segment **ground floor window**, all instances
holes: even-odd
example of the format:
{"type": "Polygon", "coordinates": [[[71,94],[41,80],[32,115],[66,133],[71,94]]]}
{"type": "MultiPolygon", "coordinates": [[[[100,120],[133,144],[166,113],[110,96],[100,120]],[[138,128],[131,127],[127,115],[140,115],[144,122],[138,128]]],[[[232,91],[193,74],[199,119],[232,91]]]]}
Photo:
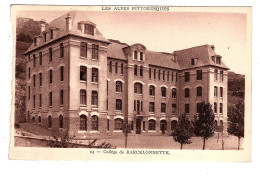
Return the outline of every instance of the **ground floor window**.
{"type": "Polygon", "coordinates": [[[63,116],[61,114],[59,117],[59,128],[63,128],[63,116]]]}
{"type": "Polygon", "coordinates": [[[33,115],[32,120],[34,124],[35,122],[35,117],[33,115]]]}
{"type": "Polygon", "coordinates": [[[150,119],[148,122],[148,130],[155,130],[156,128],[156,121],[154,119],[150,119]]]}
{"type": "Polygon", "coordinates": [[[123,130],[123,119],[118,118],[114,120],[116,121],[113,123],[115,123],[114,126],[114,130],[123,130]]]}
{"type": "Polygon", "coordinates": [[[52,117],[50,116],[48,116],[48,128],[52,128],[52,117]]]}
{"type": "Polygon", "coordinates": [[[171,123],[171,131],[174,131],[175,130],[177,125],[177,121],[176,120],[172,120],[171,123]]]}
{"type": "Polygon", "coordinates": [[[160,130],[164,133],[166,131],[167,127],[167,121],[165,120],[161,120],[160,123],[160,130]]]}
{"type": "Polygon", "coordinates": [[[80,118],[80,130],[85,131],[87,130],[87,117],[85,115],[81,115],[80,118]]]}
{"type": "Polygon", "coordinates": [[[38,123],[41,123],[41,116],[39,116],[38,119],[38,123]]]}
{"type": "Polygon", "coordinates": [[[107,119],[107,130],[109,131],[110,126],[109,125],[109,119],[107,119]]]}
{"type": "Polygon", "coordinates": [[[98,116],[95,115],[91,117],[91,130],[96,131],[98,131],[98,116]]]}

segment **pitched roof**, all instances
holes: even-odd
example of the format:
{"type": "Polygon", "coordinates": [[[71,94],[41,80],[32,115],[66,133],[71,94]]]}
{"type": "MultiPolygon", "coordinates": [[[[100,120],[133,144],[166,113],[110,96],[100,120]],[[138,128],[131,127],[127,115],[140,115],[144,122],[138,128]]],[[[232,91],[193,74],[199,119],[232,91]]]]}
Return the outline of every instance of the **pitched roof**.
{"type": "MultiPolygon", "coordinates": [[[[86,22],[90,22],[93,23],[87,17],[87,13],[89,12],[79,11],[70,11],[70,12],[63,15],[53,20],[53,21],[46,25],[46,29],[39,35],[42,36],[44,32],[49,30],[52,29],[57,29],[54,40],[69,34],[75,35],[77,36],[89,38],[95,40],[101,41],[109,43],[109,41],[104,37],[100,31],[96,28],[96,33],[93,37],[93,35],[86,34],[81,32],[78,28],[78,23],[82,21],[86,22]],[[71,30],[67,32],[66,29],[66,19],[65,19],[68,15],[71,16],[72,20],[72,25],[71,30]]],[[[49,40],[49,41],[40,43],[35,47],[33,43],[25,53],[29,52],[38,47],[49,43],[53,40],[49,40]]]]}
{"type": "Polygon", "coordinates": [[[127,58],[124,52],[123,48],[130,46],[124,43],[118,42],[120,41],[112,40],[110,39],[109,41],[111,42],[108,47],[107,53],[107,57],[114,58],[118,59],[127,60],[127,58]]]}
{"type": "Polygon", "coordinates": [[[220,67],[227,69],[230,69],[223,63],[225,62],[221,61],[221,64],[216,64],[211,58],[211,56],[215,56],[217,55],[213,49],[207,44],[207,45],[198,46],[182,50],[176,51],[173,53],[177,55],[177,62],[179,63],[180,69],[186,69],[201,66],[210,65],[220,67]],[[190,59],[192,58],[197,58],[197,63],[194,65],[193,66],[189,63],[191,63],[190,59]]]}

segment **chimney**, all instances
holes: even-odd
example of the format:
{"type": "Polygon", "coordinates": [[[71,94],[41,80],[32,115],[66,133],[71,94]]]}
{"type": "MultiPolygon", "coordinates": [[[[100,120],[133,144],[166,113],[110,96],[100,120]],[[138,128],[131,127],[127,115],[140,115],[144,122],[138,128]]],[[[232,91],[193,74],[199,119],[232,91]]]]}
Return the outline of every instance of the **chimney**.
{"type": "Polygon", "coordinates": [[[214,52],[215,50],[215,46],[214,45],[210,45],[210,47],[211,47],[214,52]]]}
{"type": "Polygon", "coordinates": [[[72,26],[72,18],[68,12],[68,16],[64,19],[66,19],[66,32],[69,32],[71,30],[72,26]]]}
{"type": "Polygon", "coordinates": [[[44,30],[45,32],[46,27],[46,23],[47,24],[45,20],[43,19],[40,20],[41,30],[41,34],[44,30]]]}

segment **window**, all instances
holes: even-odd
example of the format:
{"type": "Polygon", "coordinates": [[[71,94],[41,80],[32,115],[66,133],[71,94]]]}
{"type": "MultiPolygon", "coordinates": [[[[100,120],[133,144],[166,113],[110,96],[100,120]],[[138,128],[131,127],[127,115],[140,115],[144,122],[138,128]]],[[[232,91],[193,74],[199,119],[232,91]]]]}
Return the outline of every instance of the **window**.
{"type": "Polygon", "coordinates": [[[215,62],[215,56],[211,56],[212,61],[215,62]]]}
{"type": "Polygon", "coordinates": [[[134,76],[137,76],[137,65],[134,65],[134,76]]]}
{"type": "Polygon", "coordinates": [[[215,69],[214,72],[214,80],[218,80],[218,70],[215,69]]]}
{"type": "Polygon", "coordinates": [[[176,114],[176,104],[172,104],[172,114],[176,114]]]}
{"type": "Polygon", "coordinates": [[[166,88],[165,87],[161,87],[161,93],[162,97],[166,97],[166,88]]]}
{"type": "Polygon", "coordinates": [[[39,94],[39,106],[41,109],[42,105],[42,94],[39,94]]]}
{"type": "Polygon", "coordinates": [[[195,65],[195,59],[192,58],[191,61],[191,65],[195,65]]]}
{"type": "Polygon", "coordinates": [[[201,113],[202,103],[197,103],[196,106],[197,111],[195,112],[200,113],[201,113]]]}
{"type": "Polygon", "coordinates": [[[123,130],[123,119],[117,118],[114,120],[114,130],[123,130]]]}
{"type": "Polygon", "coordinates": [[[219,57],[216,58],[216,63],[219,64],[221,64],[221,58],[219,57]]]}
{"type": "Polygon", "coordinates": [[[50,39],[53,39],[53,30],[51,28],[50,33],[50,39]]]}
{"type": "Polygon", "coordinates": [[[36,56],[37,55],[33,54],[33,67],[36,67],[36,56]]]}
{"type": "Polygon", "coordinates": [[[64,47],[63,43],[60,43],[60,58],[63,58],[64,56],[64,47]]]}
{"type": "Polygon", "coordinates": [[[64,81],[64,66],[61,66],[60,69],[60,81],[64,81]]]}
{"type": "Polygon", "coordinates": [[[32,120],[34,124],[35,122],[35,117],[33,115],[32,120]]]}
{"type": "Polygon", "coordinates": [[[98,69],[96,68],[92,68],[92,82],[96,82],[97,84],[98,80],[98,69]]]}
{"type": "Polygon", "coordinates": [[[98,131],[98,117],[99,116],[95,115],[91,117],[91,130],[96,131],[98,131]]]}
{"type": "Polygon", "coordinates": [[[33,108],[35,108],[36,100],[36,96],[34,94],[33,96],[33,108]]]}
{"type": "Polygon", "coordinates": [[[171,123],[171,131],[174,131],[176,129],[177,125],[177,121],[176,120],[172,120],[171,123]]]}
{"type": "Polygon", "coordinates": [[[190,80],[190,73],[189,72],[185,72],[185,82],[189,82],[190,80]]]}
{"type": "Polygon", "coordinates": [[[94,27],[88,24],[84,24],[84,32],[85,34],[94,35],[94,27]]]}
{"type": "Polygon", "coordinates": [[[149,68],[149,79],[151,79],[151,68],[149,68]]]}
{"type": "Polygon", "coordinates": [[[165,80],[165,71],[163,69],[163,80],[165,80]]]}
{"type": "Polygon", "coordinates": [[[198,87],[197,88],[197,97],[201,97],[202,95],[202,87],[200,86],[198,87]]]}
{"type": "Polygon", "coordinates": [[[143,66],[140,66],[140,77],[144,76],[143,75],[143,66]]]}
{"type": "Polygon", "coordinates": [[[156,69],[154,69],[154,79],[156,79],[156,69]]]}
{"type": "Polygon", "coordinates": [[[189,88],[185,88],[185,98],[189,98],[190,96],[190,89],[189,88]]]}
{"type": "Polygon", "coordinates": [[[52,48],[49,48],[49,62],[52,62],[53,58],[52,57],[52,48]]]}
{"type": "Polygon", "coordinates": [[[39,52],[39,64],[41,67],[42,63],[42,52],[39,52]]]}
{"type": "Polygon", "coordinates": [[[154,103],[155,102],[149,102],[149,112],[154,112],[154,105],[155,107],[154,103]]]}
{"type": "Polygon", "coordinates": [[[198,70],[196,71],[197,73],[197,80],[202,80],[202,70],[198,70]]]}
{"type": "Polygon", "coordinates": [[[110,61],[109,64],[109,72],[112,73],[112,61],[110,61]]]}
{"type": "Polygon", "coordinates": [[[155,86],[151,85],[149,87],[149,95],[151,96],[155,96],[155,86]]]}
{"type": "Polygon", "coordinates": [[[161,113],[166,113],[166,104],[165,103],[161,103],[161,113]]]}
{"type": "Polygon", "coordinates": [[[219,112],[220,113],[222,114],[223,112],[223,105],[224,104],[220,103],[219,112]]]}
{"type": "Polygon", "coordinates": [[[122,62],[121,65],[121,75],[123,75],[124,66],[122,62]]]}
{"type": "Polygon", "coordinates": [[[154,119],[150,119],[148,122],[148,130],[150,130],[155,131],[156,129],[156,121],[154,119]]]}
{"type": "Polygon", "coordinates": [[[135,83],[134,86],[134,93],[137,94],[142,94],[142,84],[140,83],[135,83]]]}
{"type": "Polygon", "coordinates": [[[49,92],[49,106],[52,106],[52,92],[49,92]]]}
{"type": "Polygon", "coordinates": [[[38,123],[41,123],[42,119],[41,121],[41,116],[38,116],[38,123]]]}
{"type": "Polygon", "coordinates": [[[50,116],[48,116],[48,128],[52,128],[52,117],[50,116]]]}
{"type": "Polygon", "coordinates": [[[118,93],[122,93],[122,82],[120,81],[116,81],[116,92],[118,93]]]}
{"type": "Polygon", "coordinates": [[[82,105],[86,105],[86,90],[82,89],[80,91],[80,104],[82,105]]]}
{"type": "Polygon", "coordinates": [[[136,111],[136,100],[134,100],[134,111],[136,111]]]}
{"type": "Polygon", "coordinates": [[[115,72],[117,75],[118,71],[118,63],[116,61],[115,66],[115,72]]]}
{"type": "Polygon", "coordinates": [[[80,57],[85,57],[86,59],[87,55],[87,43],[83,42],[81,42],[80,45],[80,57]]]}
{"type": "Polygon", "coordinates": [[[116,99],[116,110],[122,111],[122,100],[120,99],[116,99]]]}
{"type": "Polygon", "coordinates": [[[176,98],[177,96],[177,92],[176,88],[172,88],[172,98],[176,98]]]}
{"type": "Polygon", "coordinates": [[[176,83],[178,79],[178,73],[176,73],[176,83]]]}
{"type": "Polygon", "coordinates": [[[159,69],[158,74],[158,80],[160,80],[160,76],[161,74],[159,69]]]}
{"type": "Polygon", "coordinates": [[[52,70],[49,70],[49,84],[52,84],[52,70]]]}
{"type": "Polygon", "coordinates": [[[28,86],[28,98],[30,101],[30,86],[28,86]]]}
{"type": "Polygon", "coordinates": [[[60,90],[60,106],[64,105],[63,104],[64,91],[62,90],[60,90]]]}
{"type": "Polygon", "coordinates": [[[163,131],[167,130],[167,121],[165,120],[161,120],[160,123],[160,130],[163,131]]]}
{"type": "Polygon", "coordinates": [[[136,61],[138,56],[137,55],[137,51],[134,51],[134,58],[136,61]]]}
{"type": "Polygon", "coordinates": [[[30,66],[28,69],[28,79],[30,79],[30,66]]]}
{"type": "Polygon", "coordinates": [[[108,132],[109,130],[110,125],[109,127],[109,121],[111,120],[107,119],[107,128],[108,132]]]}
{"type": "Polygon", "coordinates": [[[33,84],[35,88],[36,86],[36,75],[33,75],[33,84]]]}
{"type": "Polygon", "coordinates": [[[167,81],[169,81],[169,70],[167,73],[167,81]]]}
{"type": "Polygon", "coordinates": [[[214,113],[217,113],[217,104],[218,103],[214,102],[214,113]]]}
{"type": "Polygon", "coordinates": [[[92,106],[98,106],[98,92],[96,91],[92,91],[92,106]]]}
{"type": "Polygon", "coordinates": [[[94,44],[92,44],[92,59],[98,60],[99,58],[99,46],[94,44]]]}
{"type": "Polygon", "coordinates": [[[185,113],[189,113],[189,104],[185,104],[185,113]]]}
{"type": "Polygon", "coordinates": [[[59,117],[59,128],[63,128],[63,116],[61,114],[59,117]]]}
{"type": "Polygon", "coordinates": [[[143,52],[140,52],[140,60],[143,61],[143,52]]]}
{"type": "Polygon", "coordinates": [[[171,80],[173,83],[174,79],[174,73],[172,72],[171,78],[173,79],[171,80]]]}
{"type": "Polygon", "coordinates": [[[143,131],[145,131],[145,121],[143,121],[143,131]]]}
{"type": "Polygon", "coordinates": [[[220,97],[223,98],[223,87],[220,87],[220,97]]]}
{"type": "Polygon", "coordinates": [[[220,81],[223,81],[224,79],[223,75],[223,71],[220,71],[220,81]]]}
{"type": "Polygon", "coordinates": [[[44,33],[44,42],[48,41],[47,40],[47,33],[44,33]]]}
{"type": "Polygon", "coordinates": [[[80,115],[80,130],[83,131],[87,131],[87,117],[84,115],[80,115]]]}
{"type": "Polygon", "coordinates": [[[217,97],[218,95],[217,86],[214,86],[214,97],[217,97]]]}
{"type": "Polygon", "coordinates": [[[80,66],[80,80],[82,81],[86,81],[87,73],[87,67],[83,66],[80,66]]]}

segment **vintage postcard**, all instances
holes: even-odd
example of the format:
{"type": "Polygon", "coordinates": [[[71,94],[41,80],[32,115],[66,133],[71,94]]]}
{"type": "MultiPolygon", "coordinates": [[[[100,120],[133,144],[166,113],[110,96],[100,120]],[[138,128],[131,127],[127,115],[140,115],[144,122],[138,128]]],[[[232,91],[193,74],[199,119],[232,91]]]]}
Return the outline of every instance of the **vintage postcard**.
{"type": "Polygon", "coordinates": [[[183,7],[161,6],[60,6],[12,5],[11,10],[14,43],[13,70],[13,99],[11,121],[9,159],[51,160],[78,160],[157,161],[251,161],[251,81],[252,9],[248,7],[183,7]]]}

